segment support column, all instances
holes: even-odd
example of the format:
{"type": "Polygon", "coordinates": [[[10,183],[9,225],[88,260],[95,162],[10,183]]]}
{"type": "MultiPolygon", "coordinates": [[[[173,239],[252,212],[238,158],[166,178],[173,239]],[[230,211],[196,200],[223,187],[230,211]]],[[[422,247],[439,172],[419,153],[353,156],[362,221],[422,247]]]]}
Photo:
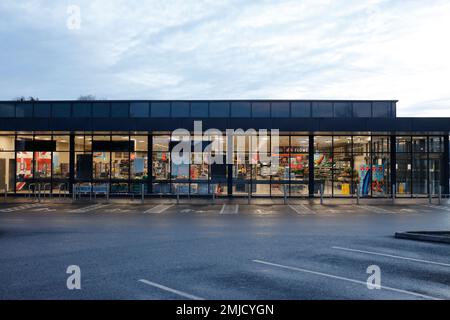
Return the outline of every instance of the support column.
{"type": "Polygon", "coordinates": [[[308,182],[309,198],[313,198],[314,196],[314,146],[314,135],[310,135],[309,138],[309,156],[308,158],[309,162],[308,167],[309,165],[309,178],[308,182]]]}
{"type": "Polygon", "coordinates": [[[390,139],[390,166],[391,170],[390,175],[390,184],[389,188],[391,189],[390,192],[392,195],[392,186],[397,184],[396,183],[396,136],[391,134],[390,139]]]}
{"type": "Polygon", "coordinates": [[[450,192],[449,179],[450,179],[449,174],[450,157],[449,152],[449,136],[447,133],[444,137],[444,149],[442,169],[441,181],[442,189],[442,193],[447,196],[450,192]]]}
{"type": "Polygon", "coordinates": [[[75,135],[72,131],[70,134],[69,149],[69,193],[73,193],[73,185],[75,182],[75,135]]]}
{"type": "Polygon", "coordinates": [[[152,191],[153,185],[153,140],[153,136],[151,132],[149,132],[148,135],[148,139],[147,146],[148,144],[147,159],[148,157],[147,166],[148,166],[147,170],[148,174],[147,183],[147,189],[149,194],[152,194],[153,190],[152,191]]]}

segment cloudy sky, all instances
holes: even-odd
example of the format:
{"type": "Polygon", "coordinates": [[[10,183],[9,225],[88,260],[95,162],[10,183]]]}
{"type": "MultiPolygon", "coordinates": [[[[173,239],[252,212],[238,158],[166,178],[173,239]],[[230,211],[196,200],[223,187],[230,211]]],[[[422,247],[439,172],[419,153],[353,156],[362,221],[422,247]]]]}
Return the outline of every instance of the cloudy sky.
{"type": "Polygon", "coordinates": [[[133,0],[0,0],[0,99],[9,100],[21,95],[38,97],[42,99],[72,99],[91,93],[99,98],[116,99],[234,99],[244,98],[325,99],[399,99],[398,112],[400,116],[450,116],[450,1],[434,0],[366,0],[251,1],[235,0],[165,0],[155,1],[133,0]],[[73,9],[73,5],[80,9],[80,21],[73,9]]]}

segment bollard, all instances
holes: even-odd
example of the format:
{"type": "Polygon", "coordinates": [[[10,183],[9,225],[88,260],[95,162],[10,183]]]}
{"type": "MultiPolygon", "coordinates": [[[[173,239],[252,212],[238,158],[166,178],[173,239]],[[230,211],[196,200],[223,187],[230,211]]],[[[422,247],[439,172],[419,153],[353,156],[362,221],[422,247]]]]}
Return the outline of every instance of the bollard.
{"type": "Polygon", "coordinates": [[[179,192],[179,185],[176,185],[176,202],[178,206],[179,204],[180,197],[179,192]]]}
{"type": "Polygon", "coordinates": [[[7,200],[8,186],[8,184],[5,184],[5,195],[4,193],[5,203],[7,200]]]}
{"type": "Polygon", "coordinates": [[[109,202],[109,198],[110,194],[109,196],[110,190],[109,182],[106,186],[106,198],[107,202],[109,202]]]}
{"type": "Polygon", "coordinates": [[[145,185],[143,184],[141,184],[141,203],[144,203],[145,191],[145,185]]]}
{"type": "Polygon", "coordinates": [[[89,201],[92,201],[92,188],[93,186],[91,182],[89,185],[90,186],[89,191],[89,201]]]}
{"type": "Polygon", "coordinates": [[[40,204],[41,200],[41,185],[42,184],[38,183],[38,201],[40,204]]]}
{"type": "Polygon", "coordinates": [[[320,204],[323,205],[323,201],[324,185],[322,184],[321,183],[319,188],[320,196],[320,204]]]}
{"type": "Polygon", "coordinates": [[[251,202],[251,191],[252,185],[250,184],[248,184],[249,188],[248,189],[248,204],[252,203],[251,202]]]}
{"type": "Polygon", "coordinates": [[[356,187],[357,203],[358,206],[360,203],[360,195],[359,184],[357,184],[356,187]]]}
{"type": "Polygon", "coordinates": [[[429,200],[429,204],[432,204],[432,188],[430,183],[429,185],[429,197],[428,195],[429,200]]]}
{"type": "Polygon", "coordinates": [[[287,190],[286,185],[283,185],[284,197],[284,205],[288,204],[287,203],[287,190]]]}
{"type": "Polygon", "coordinates": [[[442,187],[443,186],[439,185],[438,190],[438,204],[441,205],[442,199],[442,187]]]}
{"type": "Polygon", "coordinates": [[[213,186],[212,193],[212,203],[215,204],[215,194],[216,188],[213,184],[212,188],[213,186]]]}
{"type": "Polygon", "coordinates": [[[392,186],[392,204],[395,204],[396,192],[396,186],[394,183],[392,186]]]}
{"type": "Polygon", "coordinates": [[[76,190],[77,192],[76,188],[76,184],[73,184],[72,189],[72,199],[74,203],[76,200],[76,190]]]}

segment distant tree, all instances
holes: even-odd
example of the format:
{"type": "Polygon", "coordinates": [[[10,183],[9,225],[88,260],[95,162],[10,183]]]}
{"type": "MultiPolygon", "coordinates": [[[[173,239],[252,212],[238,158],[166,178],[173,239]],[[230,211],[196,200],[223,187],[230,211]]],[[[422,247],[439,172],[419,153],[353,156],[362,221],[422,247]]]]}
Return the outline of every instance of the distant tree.
{"type": "Polygon", "coordinates": [[[39,98],[37,97],[30,96],[28,99],[24,96],[19,96],[17,97],[13,100],[20,101],[39,101],[39,98]]]}
{"type": "Polygon", "coordinates": [[[77,100],[82,101],[89,101],[96,100],[96,97],[94,95],[90,95],[91,94],[87,95],[83,95],[79,96],[77,100]]]}

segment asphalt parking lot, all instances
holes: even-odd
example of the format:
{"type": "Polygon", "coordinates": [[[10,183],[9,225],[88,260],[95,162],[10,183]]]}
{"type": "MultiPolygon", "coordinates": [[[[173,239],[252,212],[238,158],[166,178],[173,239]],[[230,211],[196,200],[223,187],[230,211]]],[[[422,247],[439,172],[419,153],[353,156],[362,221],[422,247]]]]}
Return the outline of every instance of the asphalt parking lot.
{"type": "Polygon", "coordinates": [[[41,203],[12,203],[0,205],[0,299],[450,299],[450,245],[395,239],[393,232],[411,230],[450,230],[450,205],[408,204],[395,205],[351,204],[323,205],[299,201],[288,204],[254,204],[232,203],[202,204],[186,203],[177,205],[173,200],[159,203],[41,203]],[[68,265],[78,265],[81,271],[81,290],[68,290],[66,286],[68,265]],[[366,273],[368,266],[377,265],[381,271],[381,289],[367,289],[366,279],[371,275],[366,273]]]}

